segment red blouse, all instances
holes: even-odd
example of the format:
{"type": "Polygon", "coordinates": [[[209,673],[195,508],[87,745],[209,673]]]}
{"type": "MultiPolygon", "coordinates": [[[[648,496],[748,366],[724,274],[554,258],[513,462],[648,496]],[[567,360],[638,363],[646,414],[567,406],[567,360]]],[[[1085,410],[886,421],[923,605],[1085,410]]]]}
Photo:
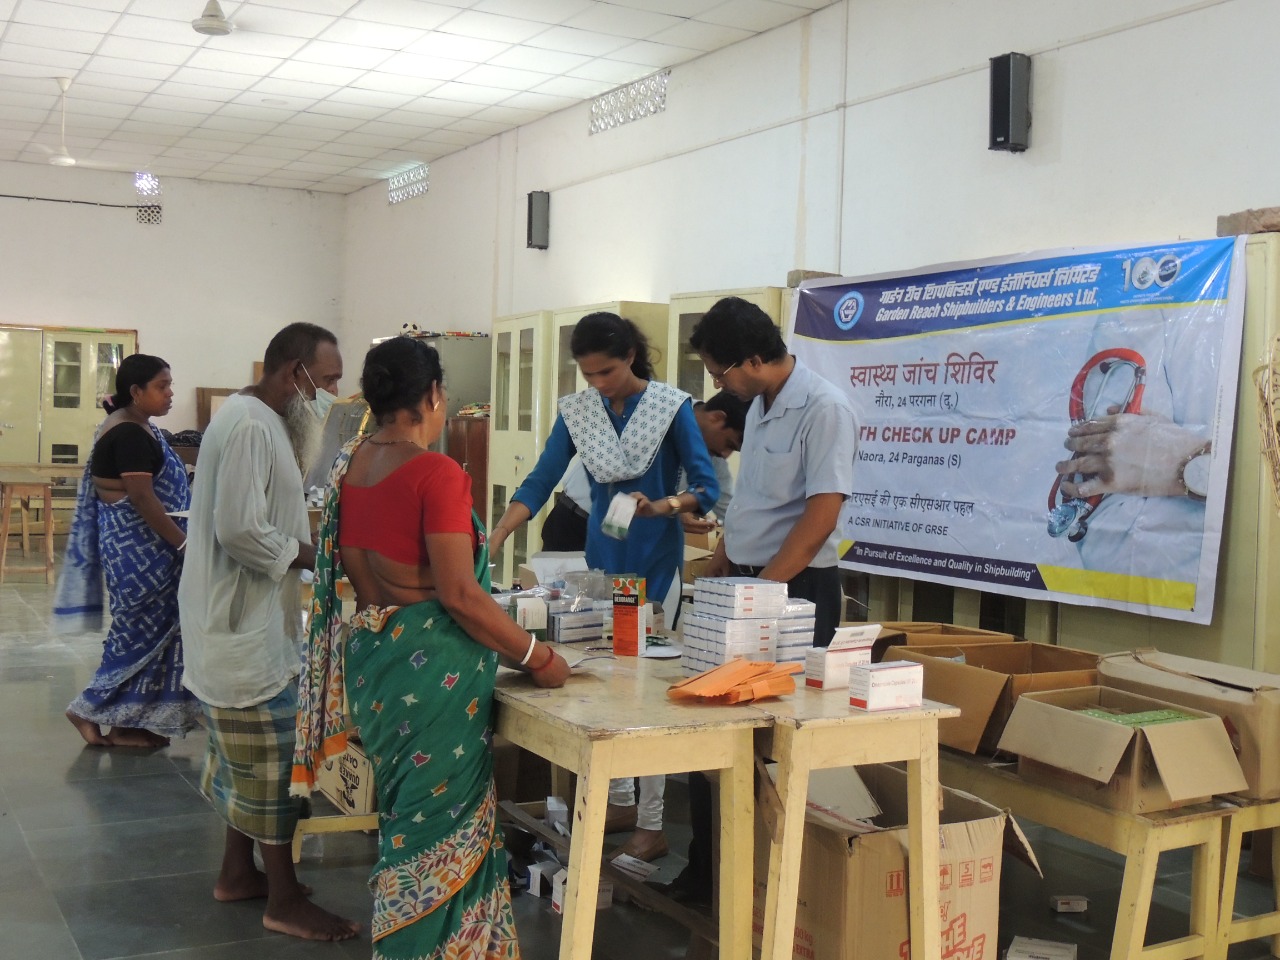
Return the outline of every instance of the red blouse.
{"type": "Polygon", "coordinates": [[[455,461],[443,454],[426,452],[404,463],[373,486],[358,486],[348,481],[342,484],[339,518],[339,546],[369,549],[397,562],[420,566],[429,564],[425,535],[447,533],[465,533],[471,537],[474,551],[477,541],[472,521],[471,479],[455,461]]]}

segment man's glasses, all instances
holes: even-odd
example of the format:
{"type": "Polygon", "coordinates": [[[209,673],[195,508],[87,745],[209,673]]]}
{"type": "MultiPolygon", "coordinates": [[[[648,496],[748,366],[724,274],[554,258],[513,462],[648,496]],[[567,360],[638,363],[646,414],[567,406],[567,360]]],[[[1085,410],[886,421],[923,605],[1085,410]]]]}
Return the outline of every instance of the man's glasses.
{"type": "Polygon", "coordinates": [[[713,381],[719,383],[723,383],[724,377],[733,369],[739,365],[742,361],[737,361],[724,368],[724,369],[718,372],[714,372],[708,371],[713,381]]]}

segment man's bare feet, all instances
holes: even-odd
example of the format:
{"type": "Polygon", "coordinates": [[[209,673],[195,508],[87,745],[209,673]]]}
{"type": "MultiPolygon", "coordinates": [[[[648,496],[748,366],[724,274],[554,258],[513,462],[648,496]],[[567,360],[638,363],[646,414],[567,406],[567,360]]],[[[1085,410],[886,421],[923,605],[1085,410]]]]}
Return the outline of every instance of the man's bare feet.
{"type": "Polygon", "coordinates": [[[98,746],[112,746],[110,742],[102,733],[98,725],[87,719],[79,716],[68,710],[64,715],[80,734],[87,744],[98,746]]]}
{"type": "Polygon", "coordinates": [[[263,919],[263,925],[266,929],[307,940],[332,941],[346,940],[356,937],[360,930],[360,924],[335,915],[301,897],[297,897],[268,907],[263,919]]]}
{"type": "Polygon", "coordinates": [[[170,742],[168,738],[140,728],[114,727],[105,737],[108,745],[124,747],[157,748],[168,746],[170,742]]]}
{"type": "MultiPolygon", "coordinates": [[[[220,902],[234,902],[268,897],[268,883],[266,874],[255,869],[253,873],[233,881],[219,876],[213,892],[214,899],[220,902]]],[[[299,888],[303,896],[309,897],[313,892],[312,887],[306,884],[298,883],[299,888]]]]}

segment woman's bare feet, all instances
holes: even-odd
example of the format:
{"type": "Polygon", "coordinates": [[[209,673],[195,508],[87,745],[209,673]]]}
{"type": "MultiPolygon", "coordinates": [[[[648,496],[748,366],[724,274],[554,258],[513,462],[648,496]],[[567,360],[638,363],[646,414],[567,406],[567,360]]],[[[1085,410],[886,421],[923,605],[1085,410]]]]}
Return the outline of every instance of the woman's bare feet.
{"type": "Polygon", "coordinates": [[[140,728],[115,727],[104,737],[108,745],[124,747],[157,748],[168,746],[170,742],[168,738],[140,728]]]}
{"type": "Polygon", "coordinates": [[[79,716],[68,710],[64,715],[80,734],[87,744],[98,746],[111,746],[110,741],[102,733],[98,725],[87,719],[79,716]]]}
{"type": "Polygon", "coordinates": [[[304,897],[297,897],[270,904],[263,918],[263,925],[266,929],[307,940],[336,941],[351,939],[357,936],[360,930],[360,924],[335,915],[312,903],[304,897]]]}

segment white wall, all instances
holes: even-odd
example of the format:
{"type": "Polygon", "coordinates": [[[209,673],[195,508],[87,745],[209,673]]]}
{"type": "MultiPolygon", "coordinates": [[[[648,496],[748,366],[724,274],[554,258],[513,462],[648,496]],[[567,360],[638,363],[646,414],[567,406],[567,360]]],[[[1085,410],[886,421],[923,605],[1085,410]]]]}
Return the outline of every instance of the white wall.
{"type": "MultiPolygon", "coordinates": [[[[173,179],[163,181],[163,222],[156,227],[137,224],[134,210],[0,197],[0,323],[137,329],[141,351],[164,357],[172,366],[176,386],[174,410],[159,425],[173,431],[195,427],[195,386],[239,387],[251,381],[252,361],[260,359],[271,334],[290,321],[309,320],[339,331],[341,314],[341,239],[344,221],[344,198],[300,191],[173,179]]],[[[0,193],[107,204],[136,204],[132,174],[0,162],[0,193]]]]}
{"type": "Polygon", "coordinates": [[[674,292],[782,284],[789,269],[801,267],[855,275],[1025,250],[1214,235],[1217,214],[1280,203],[1280,183],[1273,173],[1279,153],[1280,61],[1267,49],[1280,24],[1280,9],[1268,0],[1019,0],[848,0],[794,23],[673,69],[666,113],[595,136],[587,136],[587,105],[574,107],[433,164],[429,196],[389,208],[381,186],[348,197],[344,328],[351,343],[394,331],[405,319],[445,328],[488,329],[491,316],[617,299],[666,300],[674,292]],[[987,60],[1010,49],[1033,54],[1033,147],[1021,155],[987,150],[987,60]],[[551,191],[550,250],[525,250],[525,194],[538,188],[551,191]]]}
{"type": "MultiPolygon", "coordinates": [[[[1269,0],[965,0],[846,0],[807,18],[673,69],[666,113],[595,136],[587,135],[588,106],[580,105],[433,163],[428,195],[391,207],[381,184],[347,197],[177,180],[166,182],[164,226],[140,227],[128,211],[0,199],[1,322],[137,327],[144,349],[170,358],[183,391],[166,427],[191,426],[194,385],[240,385],[274,329],[295,318],[336,325],[347,349],[346,389],[353,389],[364,343],[409,321],[444,329],[487,330],[494,315],[620,299],[666,301],[673,293],[777,284],[796,266],[854,275],[1021,250],[1214,234],[1217,214],[1278,203],[1280,61],[1268,47],[1280,24],[1280,8],[1269,0]],[[1021,156],[987,151],[987,60],[1011,49],[1033,54],[1033,147],[1021,156]],[[551,249],[525,249],[525,195],[536,188],[551,191],[551,249]]],[[[0,163],[0,192],[129,203],[134,198],[128,175],[0,163]]]]}

